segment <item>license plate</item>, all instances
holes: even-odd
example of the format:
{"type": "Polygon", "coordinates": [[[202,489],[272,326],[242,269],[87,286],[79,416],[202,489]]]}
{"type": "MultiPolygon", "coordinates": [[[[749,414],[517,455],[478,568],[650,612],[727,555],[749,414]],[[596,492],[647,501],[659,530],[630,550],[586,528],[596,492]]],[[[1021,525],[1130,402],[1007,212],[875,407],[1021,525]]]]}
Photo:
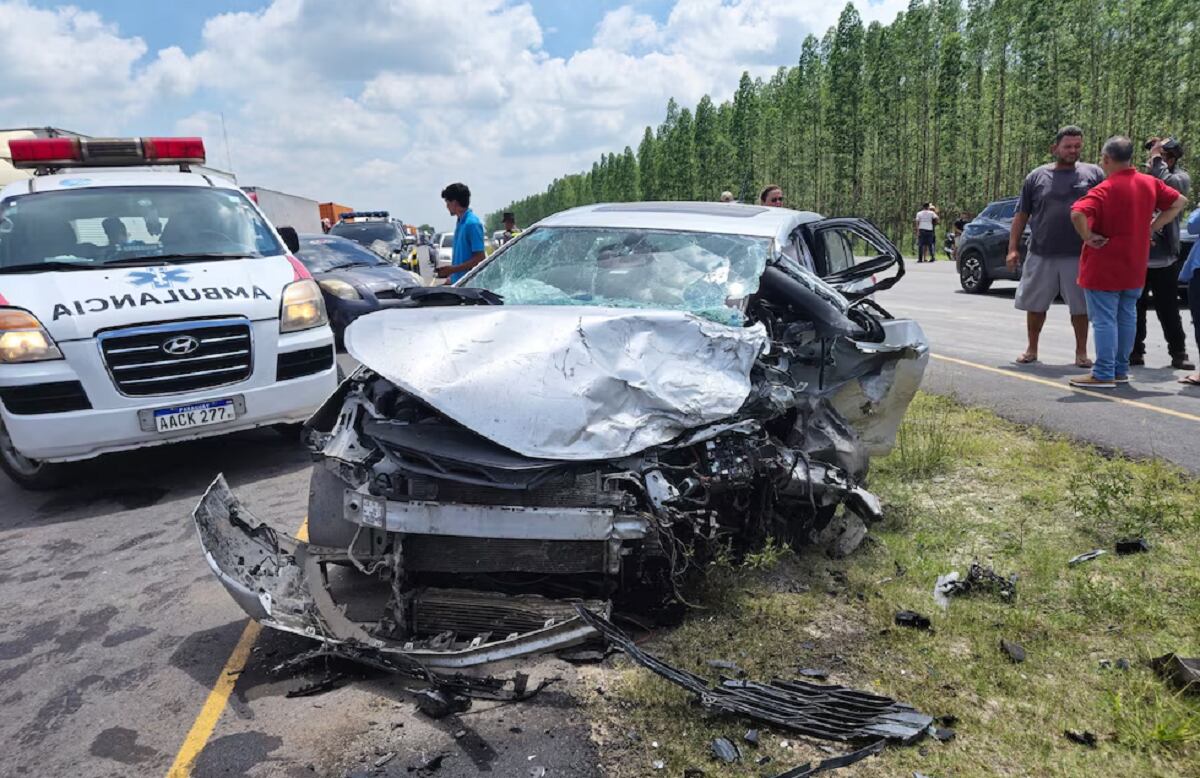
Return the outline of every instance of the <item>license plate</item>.
{"type": "Polygon", "coordinates": [[[235,421],[238,415],[234,400],[230,398],[210,401],[185,406],[165,408],[154,410],[152,416],[155,430],[160,433],[170,432],[185,429],[218,424],[235,421]]]}

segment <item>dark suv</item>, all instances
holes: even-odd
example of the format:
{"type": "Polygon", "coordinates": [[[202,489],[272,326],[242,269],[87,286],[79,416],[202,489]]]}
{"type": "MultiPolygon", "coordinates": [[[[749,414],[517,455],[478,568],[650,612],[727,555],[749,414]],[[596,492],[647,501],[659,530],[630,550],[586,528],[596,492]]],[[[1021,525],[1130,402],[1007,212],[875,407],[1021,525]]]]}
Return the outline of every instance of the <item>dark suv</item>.
{"type": "MultiPolygon", "coordinates": [[[[995,280],[1019,280],[1021,276],[1021,264],[1012,272],[1005,266],[1009,236],[1018,201],[1016,196],[992,202],[974,219],[966,225],[957,245],[956,263],[962,288],[969,293],[982,293],[987,291],[995,280]]],[[[1023,264],[1029,233],[1028,227],[1020,242],[1019,248],[1023,264]]]]}

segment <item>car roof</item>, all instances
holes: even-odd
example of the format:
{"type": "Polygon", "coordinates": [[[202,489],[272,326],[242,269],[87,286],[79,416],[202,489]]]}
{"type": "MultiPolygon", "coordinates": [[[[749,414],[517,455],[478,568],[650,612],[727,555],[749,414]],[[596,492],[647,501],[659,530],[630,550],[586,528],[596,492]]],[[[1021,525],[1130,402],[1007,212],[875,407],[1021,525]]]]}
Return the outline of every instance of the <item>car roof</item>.
{"type": "Polygon", "coordinates": [[[76,169],[57,174],[33,177],[12,182],[0,190],[0,197],[18,196],[32,193],[93,188],[136,186],[212,187],[240,191],[235,183],[219,176],[146,169],[76,169]]]}
{"type": "Polygon", "coordinates": [[[750,205],[707,202],[669,202],[606,203],[577,207],[547,217],[538,222],[534,227],[610,227],[640,229],[663,229],[776,238],[784,238],[798,226],[822,219],[821,215],[814,212],[750,205]]]}

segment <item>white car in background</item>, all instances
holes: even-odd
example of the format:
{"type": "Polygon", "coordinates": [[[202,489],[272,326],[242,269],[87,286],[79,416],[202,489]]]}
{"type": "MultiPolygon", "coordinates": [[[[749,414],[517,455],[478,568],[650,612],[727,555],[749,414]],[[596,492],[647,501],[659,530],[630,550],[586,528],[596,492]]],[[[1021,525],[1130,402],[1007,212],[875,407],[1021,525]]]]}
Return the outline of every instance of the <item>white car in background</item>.
{"type": "Polygon", "coordinates": [[[435,236],[433,248],[436,268],[446,267],[452,265],[454,236],[454,232],[443,232],[435,236]]]}

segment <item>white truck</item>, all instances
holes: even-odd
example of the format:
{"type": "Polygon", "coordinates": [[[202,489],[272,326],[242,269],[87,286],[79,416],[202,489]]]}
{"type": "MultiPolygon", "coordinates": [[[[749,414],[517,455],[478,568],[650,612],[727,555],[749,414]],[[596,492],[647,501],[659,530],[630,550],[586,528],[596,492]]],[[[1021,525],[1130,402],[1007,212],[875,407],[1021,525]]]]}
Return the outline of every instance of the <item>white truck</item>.
{"type": "Polygon", "coordinates": [[[320,211],[320,204],[314,200],[257,186],[243,186],[243,190],[273,225],[280,227],[289,226],[295,228],[298,233],[321,234],[322,230],[320,211]]]}
{"type": "Polygon", "coordinates": [[[306,420],[337,385],[333,342],[320,289],[258,209],[236,185],[218,177],[188,172],[205,158],[200,138],[36,138],[9,141],[13,165],[37,174],[0,188],[0,468],[25,488],[50,488],[63,480],[69,462],[114,452],[306,420]],[[177,164],[180,172],[160,172],[146,167],[177,164]]]}

